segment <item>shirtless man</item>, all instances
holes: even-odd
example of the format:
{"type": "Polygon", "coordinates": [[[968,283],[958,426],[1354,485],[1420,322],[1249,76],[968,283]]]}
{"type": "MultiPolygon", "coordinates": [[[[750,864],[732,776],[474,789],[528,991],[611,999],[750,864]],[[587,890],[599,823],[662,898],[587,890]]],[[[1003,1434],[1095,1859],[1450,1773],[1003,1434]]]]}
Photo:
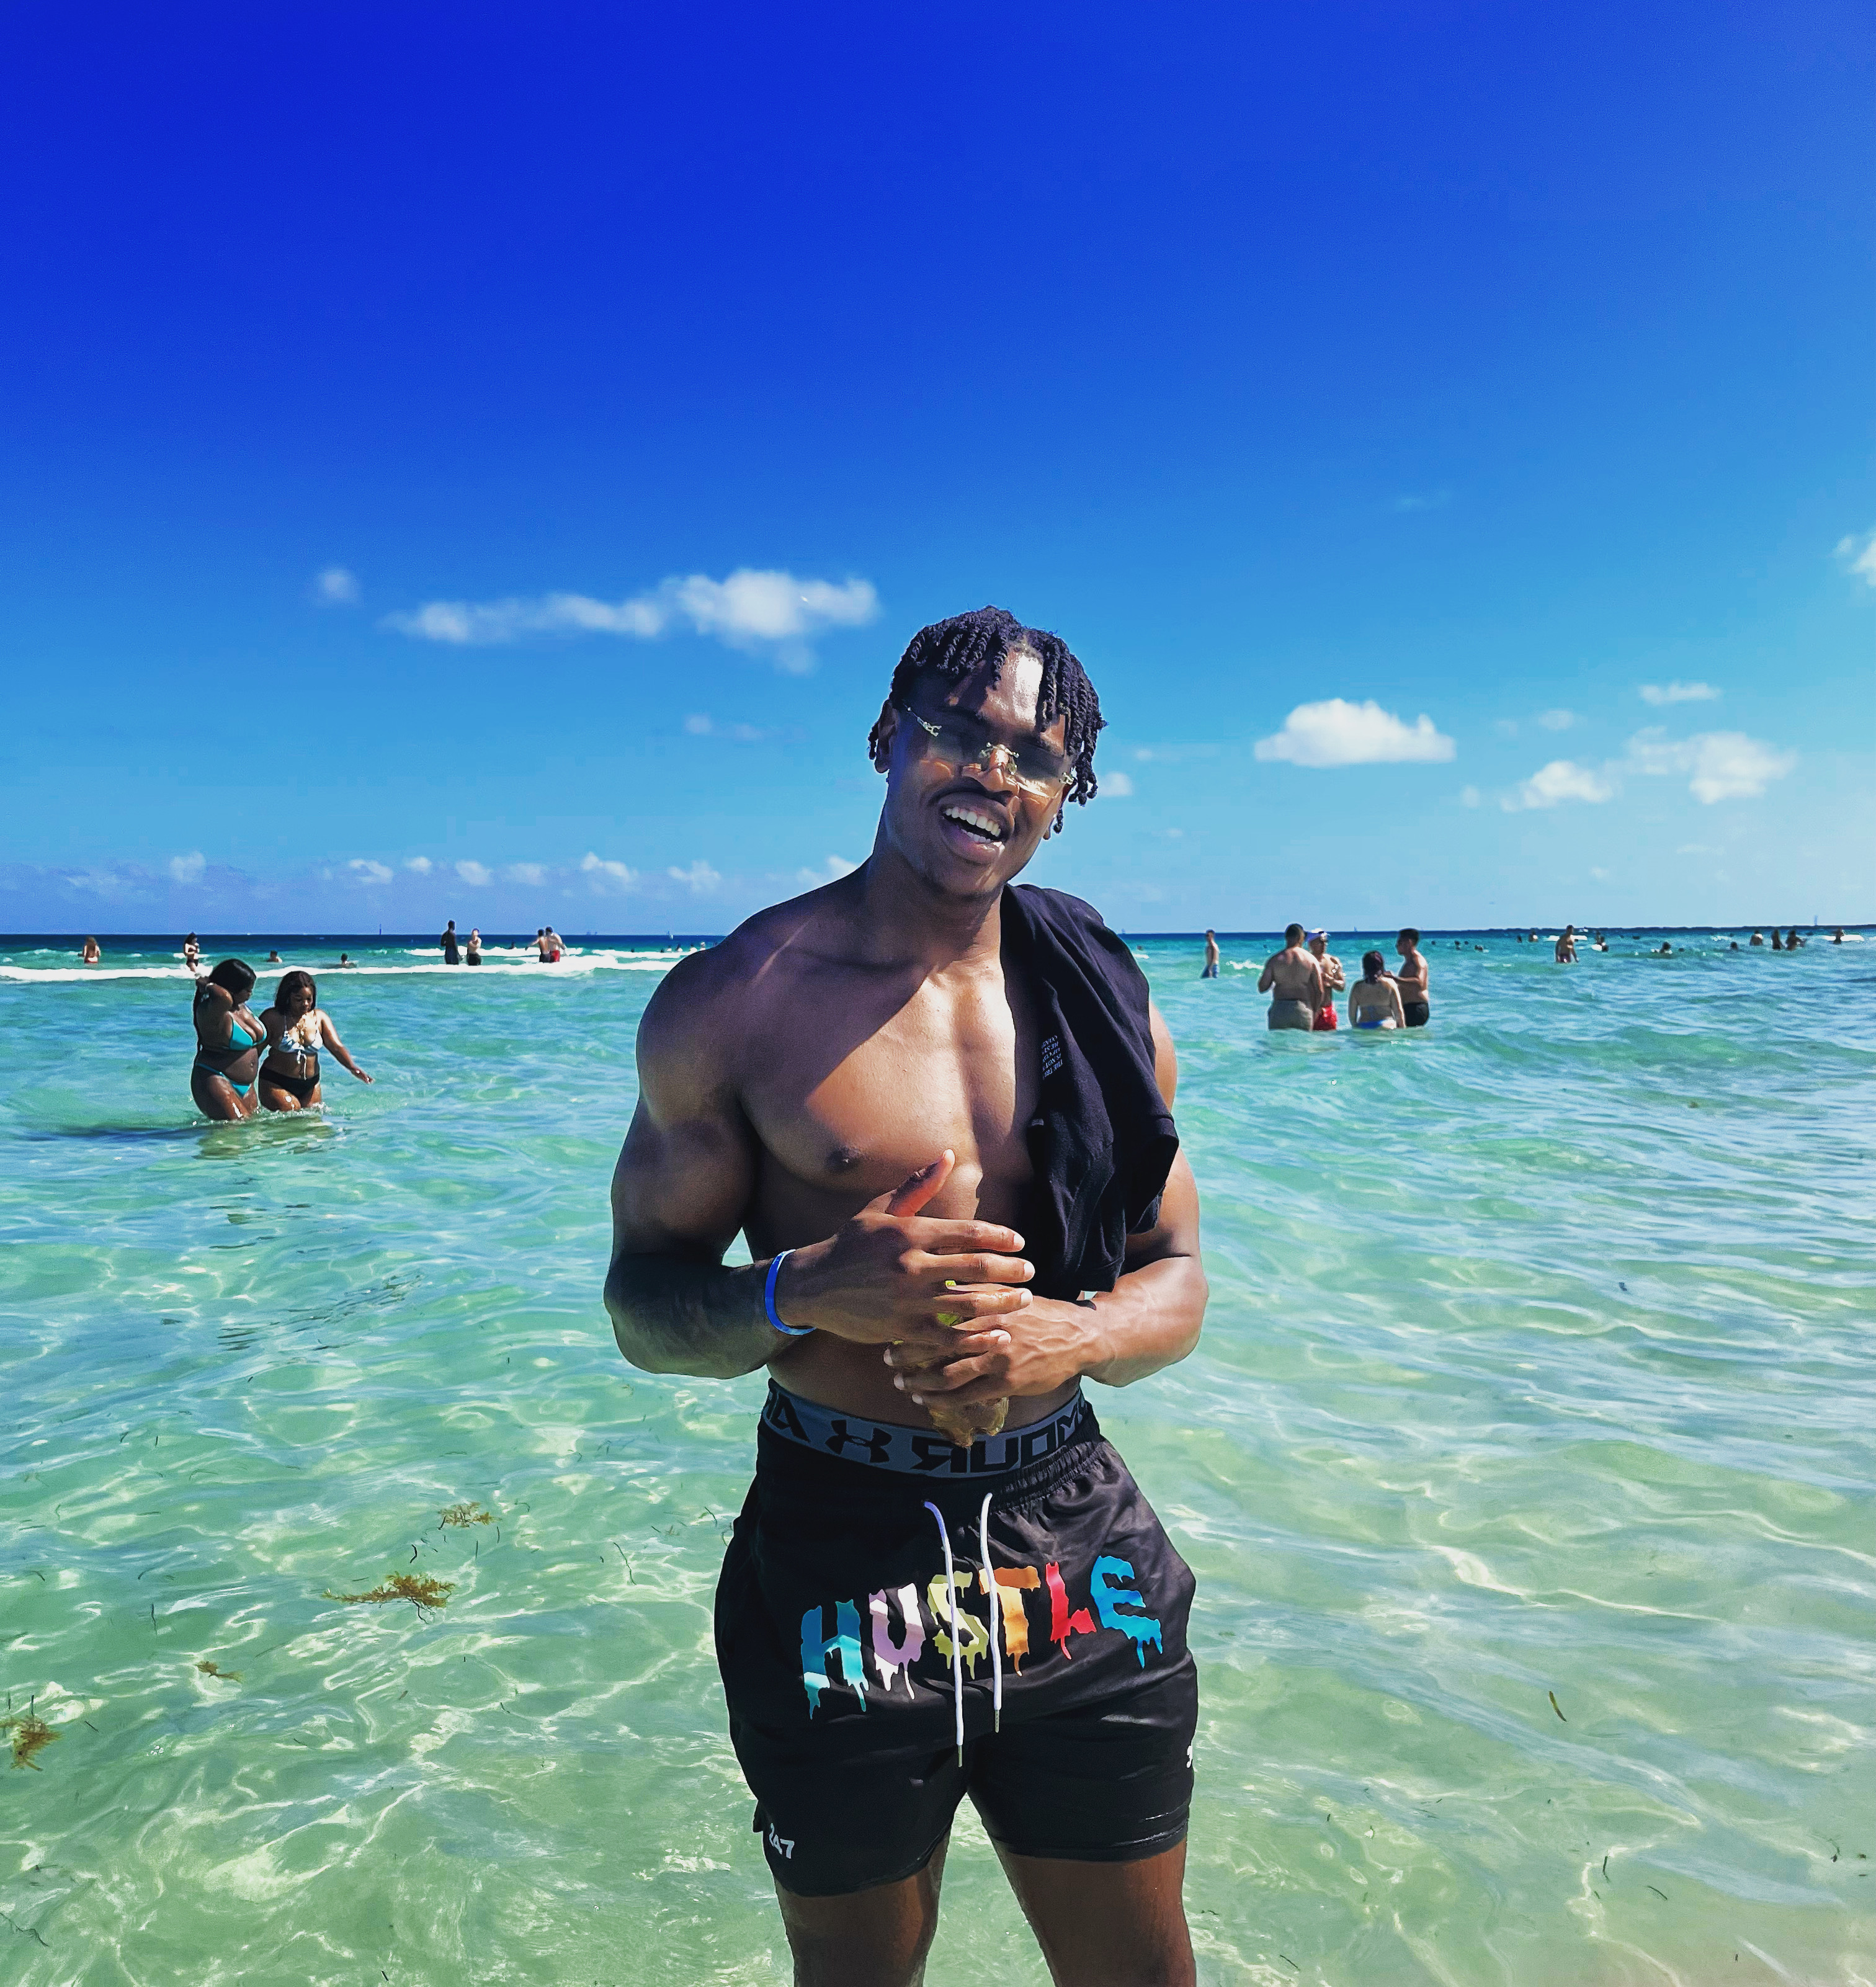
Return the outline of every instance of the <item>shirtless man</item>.
{"type": "Polygon", "coordinates": [[[1426,960],[1418,950],[1420,933],[1412,928],[1403,928],[1399,933],[1396,948],[1402,963],[1394,977],[1399,988],[1407,1028],[1425,1027],[1431,1017],[1428,997],[1429,970],[1426,960]]]}
{"type": "Polygon", "coordinates": [[[1555,960],[1557,963],[1576,963],[1577,957],[1574,924],[1570,924],[1556,941],[1555,960]]]}
{"type": "Polygon", "coordinates": [[[1182,1895],[1197,1688],[1185,1634],[1193,1580],[1089,1410],[1082,1383],[1131,1384],[1192,1350],[1206,1303],[1195,1185],[1171,1127],[1175,1053],[1132,956],[1086,906],[1051,892],[1007,888],[1074,801],[1090,798],[1099,704],[1066,644],[989,608],[922,629],[902,658],[869,743],[887,790],[870,859],[855,874],[757,915],[718,946],[680,960],[653,996],[639,1034],[640,1099],[613,1178],[614,1251],[605,1293],[621,1352],[643,1369],[724,1378],[770,1368],[754,1482],[727,1554],[717,1597],[717,1641],[731,1726],[801,1982],[916,1983],[933,1934],[952,1815],[970,1794],[1058,1982],[1193,1982],[1182,1895]],[[720,1259],[740,1229],[754,1260],[727,1268],[720,1259]]]}
{"type": "Polygon", "coordinates": [[[1324,1001],[1321,970],[1304,946],[1304,927],[1294,923],[1286,928],[1284,948],[1267,960],[1258,981],[1258,991],[1274,993],[1267,1020],[1267,1028],[1311,1031],[1324,1001]]]}
{"type": "Polygon", "coordinates": [[[1317,963],[1321,977],[1321,1001],[1313,1024],[1314,1031],[1333,1031],[1338,1025],[1333,996],[1345,986],[1345,974],[1339,958],[1327,952],[1328,931],[1319,929],[1307,933],[1307,950],[1317,963]]]}
{"type": "Polygon", "coordinates": [[[1219,977],[1221,956],[1214,929],[1208,928],[1204,933],[1205,944],[1204,962],[1201,976],[1203,979],[1215,979],[1219,977]]]}

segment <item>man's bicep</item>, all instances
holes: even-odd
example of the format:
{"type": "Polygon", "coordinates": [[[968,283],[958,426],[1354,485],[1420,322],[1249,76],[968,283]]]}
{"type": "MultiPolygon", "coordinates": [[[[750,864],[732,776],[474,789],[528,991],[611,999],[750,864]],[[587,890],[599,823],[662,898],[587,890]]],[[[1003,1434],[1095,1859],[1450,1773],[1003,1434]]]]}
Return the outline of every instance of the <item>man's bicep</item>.
{"type": "Polygon", "coordinates": [[[746,1127],[716,1112],[690,1114],[664,1123],[642,1096],[615,1169],[611,1192],[614,1255],[669,1252],[720,1257],[741,1227],[754,1178],[754,1157],[746,1127]]]}
{"type": "Polygon", "coordinates": [[[757,1145],[728,1074],[718,1061],[708,1027],[670,1026],[656,1001],[641,1030],[639,1044],[640,1096],[612,1178],[613,1254],[672,1252],[720,1257],[741,1227],[756,1176],[757,1145]]]}
{"type": "Polygon", "coordinates": [[[1153,1227],[1129,1236],[1126,1246],[1125,1269],[1135,1269],[1174,1257],[1199,1255],[1199,1206],[1196,1182],[1183,1152],[1176,1155],[1159,1203],[1158,1218],[1153,1227]]]}

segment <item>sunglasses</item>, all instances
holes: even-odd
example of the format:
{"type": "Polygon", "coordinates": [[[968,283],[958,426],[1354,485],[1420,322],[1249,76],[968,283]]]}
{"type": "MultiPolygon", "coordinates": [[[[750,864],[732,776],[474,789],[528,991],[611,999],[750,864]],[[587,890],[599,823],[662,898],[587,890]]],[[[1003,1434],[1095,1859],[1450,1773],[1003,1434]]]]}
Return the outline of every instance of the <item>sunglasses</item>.
{"type": "Polygon", "coordinates": [[[960,773],[987,768],[1000,754],[1007,775],[1022,791],[1039,798],[1052,798],[1060,794],[1073,770],[1072,761],[1039,743],[1025,742],[1013,745],[994,737],[980,720],[952,711],[933,718],[906,707],[901,707],[923,735],[913,740],[929,761],[960,773]]]}

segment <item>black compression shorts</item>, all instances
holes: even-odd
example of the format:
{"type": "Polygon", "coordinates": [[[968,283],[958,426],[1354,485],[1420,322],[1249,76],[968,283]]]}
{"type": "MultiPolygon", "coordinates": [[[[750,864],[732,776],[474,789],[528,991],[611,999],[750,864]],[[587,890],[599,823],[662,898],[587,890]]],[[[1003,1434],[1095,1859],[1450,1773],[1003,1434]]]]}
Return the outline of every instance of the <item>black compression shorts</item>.
{"type": "Polygon", "coordinates": [[[1427,1026],[1430,1017],[1430,1005],[1426,1000],[1403,1000],[1403,1014],[1406,1025],[1409,1028],[1427,1026]]]}
{"type": "Polygon", "coordinates": [[[1197,1678],[1185,1633],[1195,1583],[1124,1464],[1085,1409],[1064,1445],[1024,1468],[984,1473],[908,1474],[825,1453],[761,1429],[757,1476],[735,1527],[717,1591],[716,1637],[735,1749],[757,1803],[754,1823],[778,1883],[797,1895],[843,1895],[909,1876],[923,1867],[947,1834],[959,1801],[968,1794],[994,1841],[1018,1855],[1098,1862],[1140,1860],[1184,1840],[1192,1791],[1197,1678]],[[987,1491],[990,1564],[996,1577],[1002,1702],[998,1716],[979,1523],[987,1491]],[[939,1510],[953,1557],[949,1586],[940,1527],[939,1510]],[[961,1694],[964,1736],[960,1759],[956,1720],[961,1694]]]}

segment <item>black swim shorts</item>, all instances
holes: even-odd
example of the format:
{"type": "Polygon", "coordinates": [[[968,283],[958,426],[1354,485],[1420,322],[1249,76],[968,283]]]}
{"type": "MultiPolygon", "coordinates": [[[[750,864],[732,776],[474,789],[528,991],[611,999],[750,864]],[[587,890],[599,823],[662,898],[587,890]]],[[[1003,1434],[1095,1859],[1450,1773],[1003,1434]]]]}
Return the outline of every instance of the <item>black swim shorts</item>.
{"type": "Polygon", "coordinates": [[[967,1794],[995,1842],[1019,1855],[1098,1862],[1140,1860],[1184,1840],[1192,1791],[1197,1676],[1186,1636],[1194,1580],[1081,1395],[1053,1419],[960,1450],[930,1433],[832,1415],[773,1387],[758,1439],[757,1471],[726,1556],[716,1598],[716,1637],[735,1749],[757,1803],[754,1820],[777,1881],[798,1895],[841,1895],[912,1875],[929,1861],[967,1794]]]}
{"type": "Polygon", "coordinates": [[[1426,1000],[1403,1000],[1403,1015],[1409,1029],[1427,1026],[1430,1017],[1430,1005],[1426,1000]]]}

